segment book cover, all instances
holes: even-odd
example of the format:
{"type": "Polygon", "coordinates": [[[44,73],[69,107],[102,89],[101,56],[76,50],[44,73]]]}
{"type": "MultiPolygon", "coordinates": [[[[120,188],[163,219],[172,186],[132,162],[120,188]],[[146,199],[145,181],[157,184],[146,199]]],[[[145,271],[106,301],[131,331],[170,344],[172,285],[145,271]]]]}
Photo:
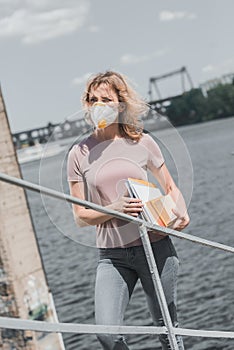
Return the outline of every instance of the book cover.
{"type": "Polygon", "coordinates": [[[160,197],[153,200],[149,201],[150,205],[161,220],[163,222],[163,226],[167,227],[172,225],[176,221],[177,217],[173,212],[172,209],[176,208],[175,207],[175,203],[172,198],[168,193],[167,195],[163,196],[160,197]]]}
{"type": "Polygon", "coordinates": [[[149,182],[144,180],[140,180],[132,178],[128,178],[127,183],[127,187],[131,189],[130,190],[134,196],[134,197],[139,198],[142,200],[143,204],[152,199],[158,198],[158,197],[162,196],[162,194],[159,188],[157,188],[155,184],[149,182]]]}
{"type": "Polygon", "coordinates": [[[172,198],[169,194],[163,195],[158,187],[154,184],[147,181],[132,178],[128,178],[126,182],[126,186],[129,192],[130,196],[141,199],[143,204],[144,204],[142,216],[148,222],[162,226],[170,226],[174,223],[177,218],[171,209],[175,208],[175,203],[172,198]]]}

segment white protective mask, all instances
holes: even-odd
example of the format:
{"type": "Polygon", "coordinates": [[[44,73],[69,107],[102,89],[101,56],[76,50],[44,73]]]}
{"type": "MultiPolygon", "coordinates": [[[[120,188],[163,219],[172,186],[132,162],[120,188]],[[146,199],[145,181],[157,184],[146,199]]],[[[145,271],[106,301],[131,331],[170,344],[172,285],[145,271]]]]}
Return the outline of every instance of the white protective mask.
{"type": "Polygon", "coordinates": [[[105,128],[114,122],[117,118],[119,113],[118,108],[117,106],[113,106],[113,107],[105,103],[101,102],[96,102],[90,109],[90,116],[93,123],[96,128],[100,129],[105,128]]]}

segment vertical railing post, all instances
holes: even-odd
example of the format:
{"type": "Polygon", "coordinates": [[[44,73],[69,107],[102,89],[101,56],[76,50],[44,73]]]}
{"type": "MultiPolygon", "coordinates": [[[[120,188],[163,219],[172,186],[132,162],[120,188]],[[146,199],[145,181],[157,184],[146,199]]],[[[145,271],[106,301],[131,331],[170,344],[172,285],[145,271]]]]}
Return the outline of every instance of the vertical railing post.
{"type": "Polygon", "coordinates": [[[165,296],[162,285],[157,267],[153,253],[153,252],[147,231],[146,227],[144,225],[140,225],[139,227],[141,239],[143,244],[143,246],[147,260],[155,290],[157,296],[161,311],[164,323],[167,328],[168,332],[168,336],[170,345],[172,350],[179,350],[178,346],[174,332],[173,326],[169,312],[165,296]]]}

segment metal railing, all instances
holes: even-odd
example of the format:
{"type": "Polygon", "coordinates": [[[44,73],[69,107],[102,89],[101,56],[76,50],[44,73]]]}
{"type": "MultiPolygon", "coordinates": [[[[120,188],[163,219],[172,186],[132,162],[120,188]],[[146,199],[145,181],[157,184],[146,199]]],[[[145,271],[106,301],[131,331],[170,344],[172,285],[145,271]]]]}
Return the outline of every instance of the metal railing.
{"type": "Polygon", "coordinates": [[[201,238],[193,235],[180,232],[169,228],[163,227],[146,222],[141,219],[132,217],[132,216],[112,210],[90,202],[76,198],[71,196],[21,179],[10,176],[6,174],[0,173],[0,180],[38,193],[47,195],[51,197],[90,208],[136,224],[139,226],[140,235],[143,245],[149,267],[151,273],[154,286],[158,299],[165,327],[123,326],[104,326],[81,324],[50,323],[39,321],[32,321],[12,318],[0,317],[0,327],[4,328],[51,332],[93,333],[120,334],[167,334],[171,349],[178,350],[178,346],[176,340],[176,335],[184,335],[221,338],[234,338],[234,332],[183,329],[173,327],[164,293],[152,249],[147,230],[155,230],[159,231],[163,234],[187,240],[196,243],[229,252],[234,254],[234,248],[226,245],[201,238]]]}

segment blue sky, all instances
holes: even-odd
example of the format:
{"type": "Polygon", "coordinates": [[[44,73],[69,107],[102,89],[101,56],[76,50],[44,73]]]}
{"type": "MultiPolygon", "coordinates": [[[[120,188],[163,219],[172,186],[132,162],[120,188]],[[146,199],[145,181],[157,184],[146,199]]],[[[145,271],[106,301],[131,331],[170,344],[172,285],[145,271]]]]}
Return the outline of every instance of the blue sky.
{"type": "MultiPolygon", "coordinates": [[[[114,69],[127,75],[143,97],[147,98],[149,78],[186,66],[196,87],[205,81],[234,71],[234,49],[232,42],[234,27],[233,15],[234,11],[234,2],[230,0],[177,0],[118,0],[0,0],[0,80],[11,126],[13,132],[19,131],[45,125],[49,122],[61,122],[66,118],[81,110],[80,99],[87,78],[90,74],[109,69],[114,69]]],[[[163,96],[181,92],[180,77],[175,77],[161,82],[159,86],[163,96]]]]}

